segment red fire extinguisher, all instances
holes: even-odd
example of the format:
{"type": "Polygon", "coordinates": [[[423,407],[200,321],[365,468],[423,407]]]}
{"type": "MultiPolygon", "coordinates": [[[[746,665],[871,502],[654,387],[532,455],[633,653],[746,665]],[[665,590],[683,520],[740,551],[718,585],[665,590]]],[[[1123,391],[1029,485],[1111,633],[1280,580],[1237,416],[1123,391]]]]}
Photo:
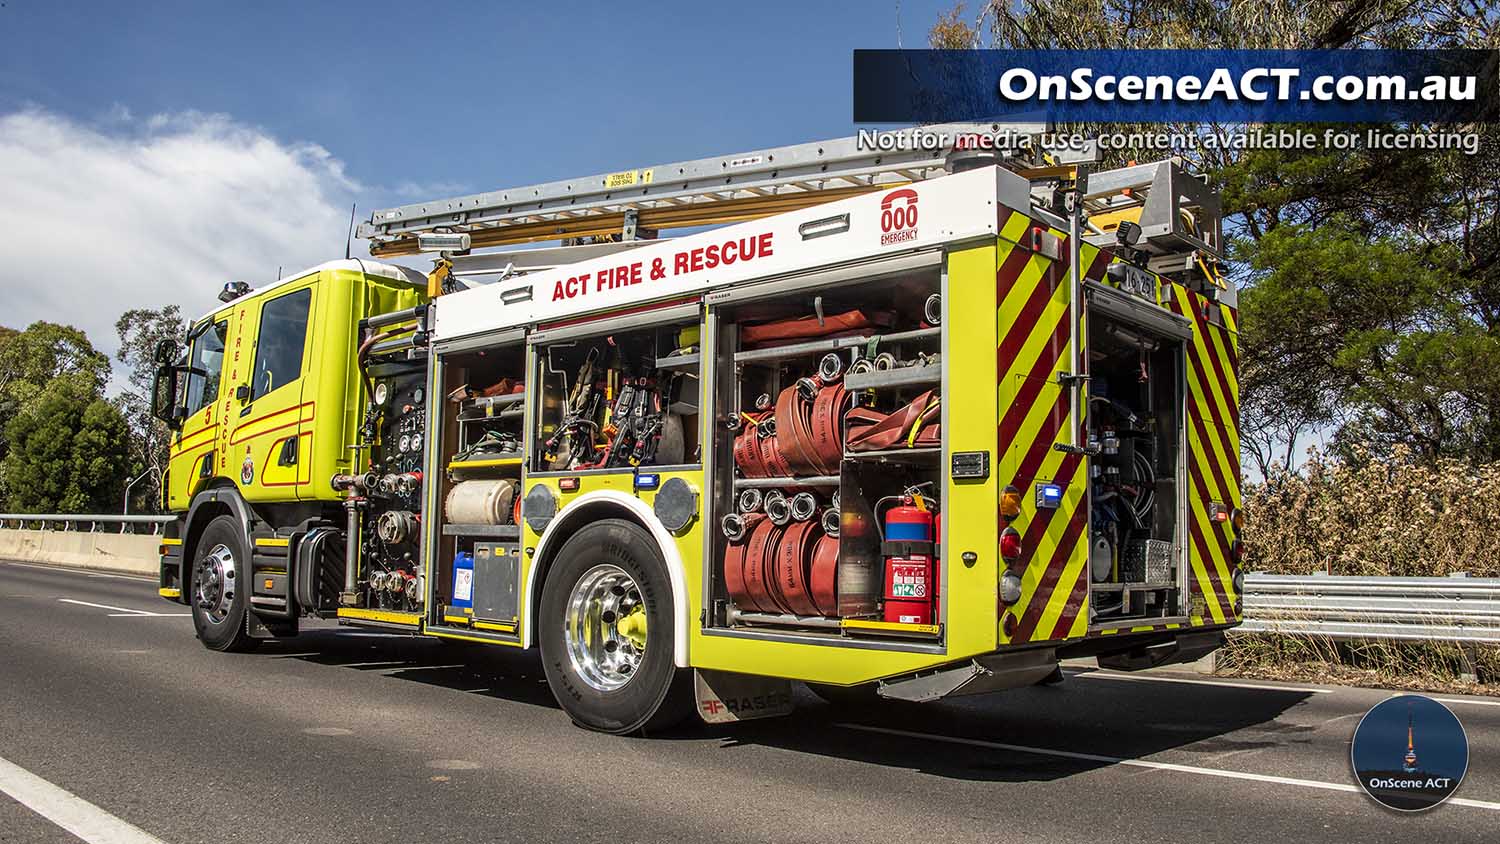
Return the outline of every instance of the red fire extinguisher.
{"type": "Polygon", "coordinates": [[[935,562],[934,515],[920,496],[904,495],[898,504],[886,511],[883,522],[885,563],[884,620],[888,622],[915,624],[933,624],[939,584],[935,562]]]}

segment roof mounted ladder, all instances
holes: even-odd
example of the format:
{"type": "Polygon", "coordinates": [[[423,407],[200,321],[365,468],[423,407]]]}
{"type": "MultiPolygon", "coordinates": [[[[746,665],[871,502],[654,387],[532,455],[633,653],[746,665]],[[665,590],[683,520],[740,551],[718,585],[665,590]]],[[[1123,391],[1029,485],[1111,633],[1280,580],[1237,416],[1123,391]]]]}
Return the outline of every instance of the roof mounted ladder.
{"type": "MultiPolygon", "coordinates": [[[[889,150],[861,149],[858,135],[844,138],[675,163],[409,205],[375,212],[358,230],[358,236],[371,240],[371,254],[379,257],[419,253],[418,235],[435,232],[469,233],[473,248],[581,238],[629,239],[664,229],[724,224],[786,212],[886,187],[944,175],[950,162],[951,144],[936,148],[908,144],[889,150]]],[[[948,124],[878,133],[883,136],[928,132],[951,139],[966,134],[1036,139],[1049,128],[1037,122],[948,124]]],[[[1035,147],[1024,149],[996,149],[997,159],[1025,166],[1041,165],[1035,147]]]]}

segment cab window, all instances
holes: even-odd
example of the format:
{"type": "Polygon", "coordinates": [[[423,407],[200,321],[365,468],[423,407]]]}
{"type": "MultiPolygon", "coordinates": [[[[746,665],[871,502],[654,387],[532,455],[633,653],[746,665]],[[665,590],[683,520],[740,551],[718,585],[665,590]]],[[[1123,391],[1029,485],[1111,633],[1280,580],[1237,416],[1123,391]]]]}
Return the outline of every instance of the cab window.
{"type": "Polygon", "coordinates": [[[189,416],[218,399],[227,333],[227,320],[206,325],[192,338],[189,354],[187,378],[184,383],[183,404],[189,416]]]}
{"type": "Polygon", "coordinates": [[[309,287],[268,301],[263,305],[256,345],[252,385],[252,401],[298,379],[302,373],[303,358],[312,292],[309,287]]]}

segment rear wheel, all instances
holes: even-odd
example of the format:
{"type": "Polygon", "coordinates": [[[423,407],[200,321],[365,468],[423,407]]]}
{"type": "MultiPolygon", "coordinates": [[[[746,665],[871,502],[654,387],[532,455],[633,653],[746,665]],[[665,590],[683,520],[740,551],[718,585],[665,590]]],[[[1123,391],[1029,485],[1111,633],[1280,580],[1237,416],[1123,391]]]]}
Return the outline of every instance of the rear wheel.
{"type": "Polygon", "coordinates": [[[561,706],[576,723],[587,728],[617,734],[666,729],[691,712],[691,672],[673,666],[673,622],[676,610],[666,569],[653,541],[638,525],[622,520],[604,520],[587,525],[567,540],[545,578],[539,614],[539,639],[548,683],[561,706]]]}
{"type": "Polygon", "coordinates": [[[249,651],[258,646],[259,641],[251,637],[247,630],[248,574],[248,555],[245,550],[245,541],[238,521],[231,516],[223,515],[212,520],[200,537],[196,547],[191,584],[191,602],[194,625],[199,639],[208,649],[220,651],[249,651]]]}

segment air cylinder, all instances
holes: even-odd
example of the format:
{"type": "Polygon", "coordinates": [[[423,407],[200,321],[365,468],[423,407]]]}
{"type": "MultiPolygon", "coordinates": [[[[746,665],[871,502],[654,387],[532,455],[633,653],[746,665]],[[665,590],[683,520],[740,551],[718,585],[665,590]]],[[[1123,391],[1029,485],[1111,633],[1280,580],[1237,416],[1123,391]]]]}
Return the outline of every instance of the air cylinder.
{"type": "Polygon", "coordinates": [[[479,525],[498,525],[510,523],[518,485],[514,480],[467,480],[455,484],[448,494],[445,504],[445,515],[448,523],[479,525]]]}

